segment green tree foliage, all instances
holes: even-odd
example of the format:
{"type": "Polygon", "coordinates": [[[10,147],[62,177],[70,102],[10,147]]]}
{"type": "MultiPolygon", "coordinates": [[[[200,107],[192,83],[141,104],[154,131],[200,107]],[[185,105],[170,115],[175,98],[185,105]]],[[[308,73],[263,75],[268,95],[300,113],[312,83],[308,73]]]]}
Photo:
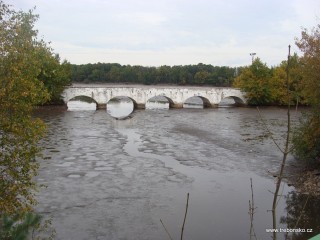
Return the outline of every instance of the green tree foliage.
{"type": "Polygon", "coordinates": [[[209,81],[210,79],[210,73],[206,71],[201,71],[197,72],[194,76],[194,79],[196,84],[204,84],[204,83],[209,81]]]}
{"type": "Polygon", "coordinates": [[[50,96],[50,103],[59,103],[61,100],[61,94],[66,86],[71,83],[71,65],[65,60],[60,64],[60,58],[58,54],[53,54],[52,49],[44,46],[39,47],[35,48],[35,53],[40,63],[40,72],[37,77],[44,85],[50,96]]]}
{"type": "MultiPolygon", "coordinates": [[[[274,101],[275,104],[284,105],[288,104],[287,83],[287,69],[288,65],[287,61],[283,61],[280,65],[275,67],[273,70],[273,75],[270,82],[274,101]]],[[[289,75],[289,79],[290,101],[291,106],[294,104],[305,103],[302,95],[301,90],[303,86],[301,85],[302,81],[300,62],[300,59],[297,54],[290,57],[290,62],[289,69],[290,67],[289,75]]]]}
{"type": "Polygon", "coordinates": [[[294,152],[297,158],[305,161],[306,165],[311,168],[314,167],[320,167],[320,113],[319,109],[314,108],[311,112],[305,114],[301,120],[299,127],[296,130],[293,138],[294,152]]]}
{"type": "Polygon", "coordinates": [[[316,165],[320,168],[320,80],[320,23],[316,28],[312,29],[311,34],[305,29],[302,31],[301,38],[296,41],[297,45],[303,53],[303,57],[301,59],[301,67],[302,83],[301,94],[304,98],[306,102],[312,106],[312,111],[304,116],[300,126],[296,132],[294,139],[295,154],[301,159],[305,160],[310,165],[316,165]]]}
{"type": "MultiPolygon", "coordinates": [[[[240,69],[241,71],[240,75],[234,80],[233,86],[240,88],[247,93],[248,102],[252,105],[285,105],[288,103],[287,84],[287,61],[284,61],[279,65],[273,68],[269,68],[266,64],[262,63],[258,57],[251,65],[240,69]]],[[[291,100],[291,104],[303,102],[303,99],[301,91],[301,83],[302,79],[300,67],[300,58],[295,54],[290,59],[290,73],[289,80],[291,100]]]]}
{"type": "Polygon", "coordinates": [[[308,30],[304,29],[301,34],[301,39],[298,39],[296,42],[297,45],[303,53],[303,57],[301,59],[301,70],[303,77],[303,88],[302,93],[307,102],[314,106],[320,106],[320,80],[319,82],[320,76],[320,23],[316,28],[312,29],[311,33],[308,32],[308,30]]]}
{"type": "Polygon", "coordinates": [[[235,68],[225,67],[219,67],[200,63],[197,65],[175,66],[172,67],[168,66],[153,67],[133,66],[128,65],[124,66],[114,63],[99,63],[95,64],[75,65],[71,65],[71,77],[73,82],[79,82],[88,83],[92,82],[113,83],[127,83],[150,84],[173,84],[184,85],[186,84],[191,85],[196,84],[218,86],[231,86],[235,75],[235,68]]]}
{"type": "Polygon", "coordinates": [[[258,58],[257,57],[250,66],[243,68],[241,74],[234,80],[233,86],[240,88],[246,92],[246,96],[249,104],[254,105],[263,105],[270,104],[274,102],[273,88],[272,81],[272,70],[258,58]]]}
{"type": "Polygon", "coordinates": [[[38,163],[34,160],[39,152],[37,145],[40,138],[44,135],[45,125],[41,120],[32,118],[30,114],[34,105],[41,104],[49,100],[50,96],[48,91],[43,82],[37,78],[42,72],[43,63],[38,56],[38,49],[46,48],[45,43],[41,40],[37,40],[37,32],[34,28],[34,24],[37,18],[31,11],[27,12],[15,11],[1,1],[0,4],[0,108],[0,216],[26,212],[30,210],[35,202],[34,195],[35,184],[32,177],[37,173],[38,163]]]}

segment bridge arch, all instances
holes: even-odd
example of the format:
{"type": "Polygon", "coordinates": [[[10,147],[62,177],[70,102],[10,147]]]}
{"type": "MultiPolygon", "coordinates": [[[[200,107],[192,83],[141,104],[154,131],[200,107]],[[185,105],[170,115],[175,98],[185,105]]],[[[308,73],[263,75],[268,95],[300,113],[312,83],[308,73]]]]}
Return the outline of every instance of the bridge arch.
{"type": "Polygon", "coordinates": [[[89,93],[91,92],[79,92],[77,93],[68,95],[65,97],[64,98],[64,102],[67,103],[71,100],[77,98],[86,97],[91,99],[98,104],[98,99],[96,99],[94,94],[92,93],[94,92],[89,93]]]}
{"type": "MultiPolygon", "coordinates": [[[[92,106],[90,106],[90,104],[94,104],[95,106],[95,111],[98,107],[98,104],[96,100],[89,96],[83,95],[77,95],[79,96],[75,96],[69,99],[66,103],[67,107],[69,108],[71,104],[71,102],[73,102],[74,100],[74,102],[78,101],[83,102],[88,104],[88,106],[85,106],[91,110],[92,106]]],[[[71,108],[75,107],[76,109],[78,106],[77,107],[73,106],[71,106],[71,108]]]]}
{"type": "Polygon", "coordinates": [[[211,103],[210,103],[209,99],[206,98],[201,96],[197,96],[203,101],[203,107],[206,108],[210,108],[211,107],[211,103]]]}
{"type": "Polygon", "coordinates": [[[164,95],[161,95],[164,97],[168,100],[169,104],[169,108],[182,108],[182,105],[184,105],[180,103],[176,101],[175,101],[171,98],[164,95]]]}
{"type": "Polygon", "coordinates": [[[172,99],[164,95],[160,94],[161,95],[152,96],[154,97],[149,97],[146,102],[146,107],[148,103],[152,102],[153,99],[155,102],[159,102],[168,103],[169,107],[169,108],[173,108],[175,104],[172,99]],[[164,102],[165,101],[167,102],[164,102]]]}
{"type": "Polygon", "coordinates": [[[122,99],[126,98],[132,101],[134,109],[137,109],[138,108],[138,104],[136,100],[131,97],[123,95],[118,95],[120,96],[112,96],[112,98],[111,98],[107,101],[106,105],[108,105],[109,102],[114,99],[122,99]]]}
{"type": "Polygon", "coordinates": [[[202,102],[203,108],[208,108],[212,107],[212,105],[209,99],[205,97],[198,95],[200,96],[192,96],[186,99],[185,100],[183,103],[183,105],[187,104],[191,104],[187,102],[190,100],[191,102],[193,98],[196,102],[196,99],[200,99],[202,102]]]}
{"type": "Polygon", "coordinates": [[[235,103],[235,105],[245,105],[245,99],[242,98],[242,97],[230,95],[231,96],[225,96],[221,99],[220,103],[223,99],[229,98],[233,99],[235,103]]]}

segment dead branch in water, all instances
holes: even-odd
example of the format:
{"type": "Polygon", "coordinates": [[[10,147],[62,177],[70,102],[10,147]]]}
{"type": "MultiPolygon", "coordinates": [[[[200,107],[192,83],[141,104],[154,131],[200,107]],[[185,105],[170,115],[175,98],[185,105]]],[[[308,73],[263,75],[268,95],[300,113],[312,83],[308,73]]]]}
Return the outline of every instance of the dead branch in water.
{"type": "MultiPolygon", "coordinates": [[[[188,210],[189,200],[189,193],[187,193],[187,197],[186,208],[185,212],[184,217],[183,223],[181,231],[181,237],[180,239],[182,240],[183,238],[185,224],[188,210]]],[[[161,219],[160,220],[160,221],[168,236],[170,240],[174,240],[173,239],[170,234],[166,227],[161,219]]]]}
{"type": "Polygon", "coordinates": [[[181,234],[181,238],[180,239],[182,240],[183,238],[184,229],[187,213],[188,209],[189,197],[189,192],[187,195],[187,200],[185,213],[182,227],[181,234]]]}
{"type": "Polygon", "coordinates": [[[256,207],[254,205],[254,200],[253,189],[252,178],[250,178],[251,188],[251,202],[249,199],[249,209],[250,225],[250,240],[251,240],[253,236],[256,240],[257,240],[257,238],[254,228],[253,223],[254,219],[254,215],[256,207]]]}
{"type": "Polygon", "coordinates": [[[168,236],[170,240],[174,240],[173,239],[170,234],[166,227],[165,226],[162,220],[160,218],[160,221],[168,236]]]}

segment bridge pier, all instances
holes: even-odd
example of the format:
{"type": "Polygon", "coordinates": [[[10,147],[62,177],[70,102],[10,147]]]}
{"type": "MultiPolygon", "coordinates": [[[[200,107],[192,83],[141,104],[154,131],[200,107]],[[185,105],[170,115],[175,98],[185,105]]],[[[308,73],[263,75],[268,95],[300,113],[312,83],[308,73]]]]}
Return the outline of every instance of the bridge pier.
{"type": "Polygon", "coordinates": [[[183,103],[171,103],[170,106],[170,108],[177,108],[175,109],[183,108],[183,103]]]}
{"type": "Polygon", "coordinates": [[[247,107],[247,105],[245,103],[235,102],[234,106],[235,105],[237,107],[247,107]]]}
{"type": "Polygon", "coordinates": [[[106,110],[107,104],[99,104],[98,102],[97,106],[97,110],[106,110]]]}
{"type": "Polygon", "coordinates": [[[135,103],[135,108],[138,109],[145,109],[146,107],[144,103],[137,103],[136,105],[135,103]]]}
{"type": "Polygon", "coordinates": [[[210,108],[214,107],[214,104],[212,104],[209,102],[203,101],[203,107],[206,108],[210,108]]]}
{"type": "Polygon", "coordinates": [[[218,108],[219,104],[212,104],[208,107],[211,108],[218,108]]]}

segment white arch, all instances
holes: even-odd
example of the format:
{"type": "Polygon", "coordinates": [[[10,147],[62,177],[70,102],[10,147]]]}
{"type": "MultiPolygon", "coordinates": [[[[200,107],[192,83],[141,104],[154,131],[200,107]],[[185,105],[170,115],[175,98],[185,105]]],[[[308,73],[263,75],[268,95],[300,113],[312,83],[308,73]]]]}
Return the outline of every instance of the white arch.
{"type": "Polygon", "coordinates": [[[183,104],[185,104],[187,101],[188,100],[195,97],[201,99],[202,101],[203,106],[204,108],[208,108],[212,107],[212,106],[209,99],[200,95],[198,96],[193,96],[186,99],[183,104]]]}
{"type": "Polygon", "coordinates": [[[127,96],[114,96],[108,100],[106,104],[108,104],[110,100],[117,98],[121,98],[125,97],[131,100],[134,106],[134,109],[137,109],[138,108],[138,104],[137,104],[136,100],[131,97],[127,96]]]}

